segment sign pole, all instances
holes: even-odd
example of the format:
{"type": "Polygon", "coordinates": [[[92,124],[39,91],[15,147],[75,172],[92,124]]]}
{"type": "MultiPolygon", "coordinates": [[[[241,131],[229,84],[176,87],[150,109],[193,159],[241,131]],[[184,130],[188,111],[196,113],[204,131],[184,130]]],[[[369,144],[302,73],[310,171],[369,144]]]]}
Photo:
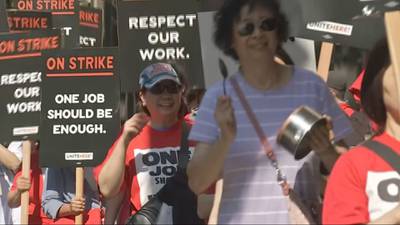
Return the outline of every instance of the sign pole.
{"type": "Polygon", "coordinates": [[[215,191],[213,205],[211,210],[209,219],[208,224],[213,224],[211,225],[218,224],[218,218],[222,196],[223,186],[223,179],[219,179],[216,183],[215,187],[215,191]]]}
{"type": "Polygon", "coordinates": [[[397,93],[400,100],[400,93],[399,89],[400,85],[400,77],[399,79],[400,73],[400,31],[398,28],[400,25],[400,11],[393,11],[391,12],[386,12],[385,15],[385,25],[386,29],[389,48],[392,64],[394,69],[394,73],[396,84],[397,93]]]}
{"type": "MultiPolygon", "coordinates": [[[[31,154],[32,142],[28,140],[27,140],[23,142],[23,148],[22,169],[22,176],[25,177],[30,178],[30,168],[31,154]]],[[[21,194],[21,224],[28,224],[29,222],[29,189],[21,194]]]]}
{"type": "Polygon", "coordinates": [[[334,46],[333,43],[323,42],[321,48],[319,60],[317,70],[317,74],[326,82],[328,77],[329,69],[331,61],[333,49],[334,46]]]}
{"type": "Polygon", "coordinates": [[[396,29],[396,26],[400,26],[400,11],[395,11],[391,12],[386,12],[385,15],[385,22],[389,47],[392,62],[392,66],[393,64],[396,76],[397,80],[398,79],[398,75],[400,75],[400,41],[399,43],[400,35],[400,30],[396,29]]]}
{"type": "MultiPolygon", "coordinates": [[[[84,168],[82,167],[77,167],[76,170],[76,197],[80,197],[79,198],[83,197],[84,185],[84,168]]],[[[76,216],[75,217],[75,224],[78,225],[82,225],[83,223],[83,214],[81,214],[76,216]]]]}

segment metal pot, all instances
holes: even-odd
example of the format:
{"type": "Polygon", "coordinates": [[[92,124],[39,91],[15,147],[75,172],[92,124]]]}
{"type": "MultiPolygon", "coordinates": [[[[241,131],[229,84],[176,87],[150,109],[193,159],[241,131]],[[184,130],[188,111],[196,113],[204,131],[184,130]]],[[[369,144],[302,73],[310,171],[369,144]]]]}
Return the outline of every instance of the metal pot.
{"type": "Polygon", "coordinates": [[[297,160],[301,159],[307,155],[311,151],[311,147],[309,145],[309,138],[311,130],[321,126],[327,126],[328,122],[327,118],[322,115],[314,110],[306,106],[301,106],[291,113],[291,114],[285,121],[282,126],[279,130],[277,137],[277,142],[293,154],[295,159],[297,160]]]}

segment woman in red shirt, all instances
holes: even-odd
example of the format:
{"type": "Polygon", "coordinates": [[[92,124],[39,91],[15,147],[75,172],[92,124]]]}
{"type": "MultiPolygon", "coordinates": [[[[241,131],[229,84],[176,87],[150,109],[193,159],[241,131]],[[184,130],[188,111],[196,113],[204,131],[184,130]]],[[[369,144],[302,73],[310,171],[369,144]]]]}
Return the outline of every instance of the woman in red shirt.
{"type": "MultiPolygon", "coordinates": [[[[126,191],[130,197],[131,215],[139,210],[151,197],[157,193],[176,172],[178,151],[180,148],[182,129],[182,124],[187,123],[190,127],[190,122],[183,119],[187,111],[186,106],[183,101],[185,86],[182,79],[171,65],[166,63],[156,63],[148,66],[141,72],[139,83],[140,90],[138,99],[143,112],[137,113],[125,122],[120,136],[111,148],[105,160],[95,171],[98,180],[99,188],[104,197],[109,198],[114,196],[121,191],[126,191]]],[[[168,224],[172,222],[172,208],[167,208],[159,219],[160,224],[168,224]]],[[[193,148],[193,143],[189,143],[191,151],[193,148]]]]}
{"type": "MultiPolygon", "coordinates": [[[[400,180],[400,175],[382,158],[366,147],[361,145],[342,155],[336,163],[329,178],[325,194],[323,213],[323,224],[400,224],[400,206],[399,202],[400,180]]],[[[398,92],[399,88],[396,84],[394,69],[390,59],[388,46],[386,39],[382,39],[374,48],[371,52],[369,58],[361,88],[361,104],[366,113],[377,125],[379,129],[378,132],[372,139],[389,147],[400,156],[400,101],[398,92]]]]}

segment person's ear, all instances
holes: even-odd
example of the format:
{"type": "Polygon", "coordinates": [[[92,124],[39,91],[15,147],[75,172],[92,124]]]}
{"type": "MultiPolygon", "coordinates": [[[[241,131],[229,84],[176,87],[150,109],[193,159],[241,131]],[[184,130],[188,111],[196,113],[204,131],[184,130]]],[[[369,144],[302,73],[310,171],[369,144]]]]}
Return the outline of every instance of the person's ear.
{"type": "Polygon", "coordinates": [[[142,106],[146,106],[146,103],[143,91],[140,91],[139,94],[139,98],[142,104],[142,106]]]}

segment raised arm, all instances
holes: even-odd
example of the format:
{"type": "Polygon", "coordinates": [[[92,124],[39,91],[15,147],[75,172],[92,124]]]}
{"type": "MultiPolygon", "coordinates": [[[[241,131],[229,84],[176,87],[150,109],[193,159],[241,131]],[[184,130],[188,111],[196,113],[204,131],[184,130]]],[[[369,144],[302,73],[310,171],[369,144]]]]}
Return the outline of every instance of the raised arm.
{"type": "Polygon", "coordinates": [[[187,172],[189,180],[189,186],[196,194],[200,194],[205,190],[220,177],[225,158],[236,135],[236,123],[233,109],[230,97],[223,96],[218,99],[215,111],[214,116],[221,131],[219,138],[213,144],[202,143],[198,143],[194,152],[193,158],[191,160],[188,165],[187,172]]]}
{"type": "Polygon", "coordinates": [[[346,152],[348,148],[347,147],[344,142],[340,140],[335,146],[330,142],[334,135],[330,128],[331,127],[321,127],[318,129],[313,130],[310,136],[310,143],[311,147],[320,158],[322,162],[328,173],[331,171],[334,165],[340,154],[346,152]]]}
{"type": "Polygon", "coordinates": [[[137,113],[125,122],[122,134],[115,145],[115,146],[111,155],[105,163],[99,174],[98,180],[100,191],[105,197],[111,197],[116,195],[119,191],[124,180],[125,168],[126,151],[130,141],[137,135],[138,135],[143,128],[147,123],[149,119],[147,115],[143,113],[137,113]]]}

